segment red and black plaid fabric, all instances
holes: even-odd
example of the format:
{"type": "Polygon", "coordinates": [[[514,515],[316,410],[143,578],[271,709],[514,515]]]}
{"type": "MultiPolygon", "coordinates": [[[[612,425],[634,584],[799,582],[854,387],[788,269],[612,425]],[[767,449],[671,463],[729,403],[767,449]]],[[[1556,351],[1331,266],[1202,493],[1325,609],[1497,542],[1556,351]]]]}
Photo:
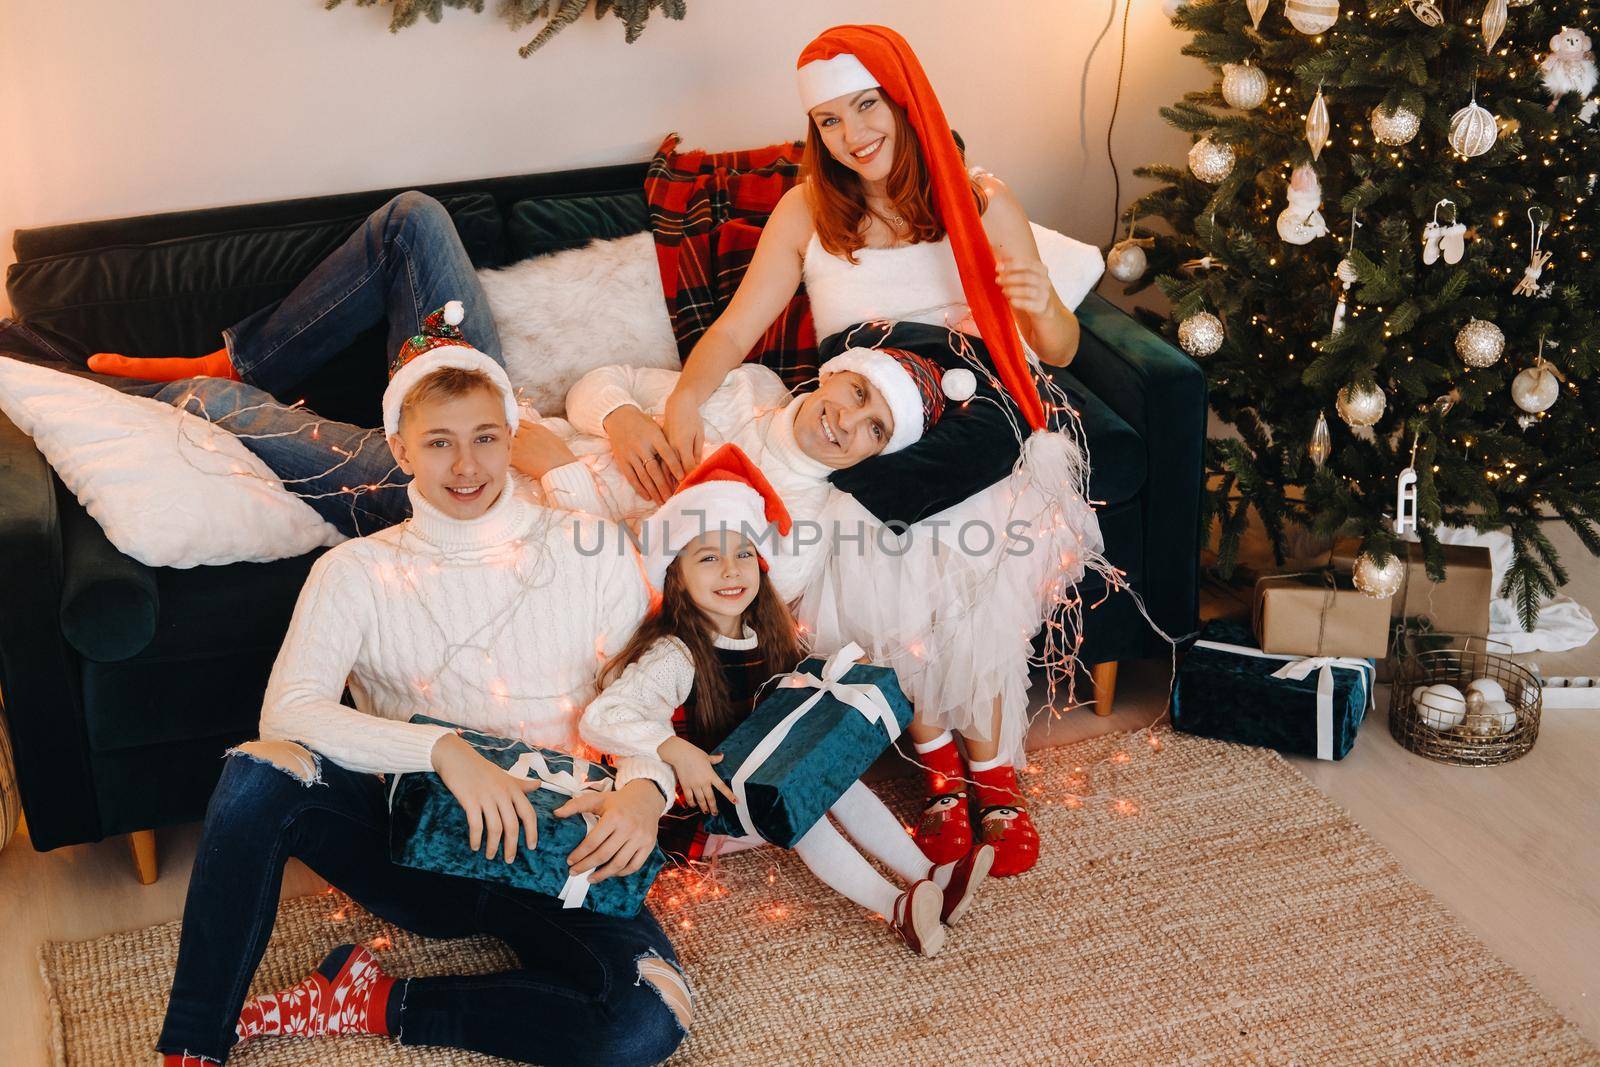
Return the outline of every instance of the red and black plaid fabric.
{"type": "MultiPolygon", "coordinates": [[[[803,144],[796,142],[733,152],[677,151],[678,135],[668,135],[650,163],[644,185],[667,304],[681,355],[686,359],[694,345],[728,305],[748,267],[763,226],[782,195],[798,181],[803,144]]],[[[771,366],[791,389],[816,377],[818,363],[817,339],[803,287],[745,359],[771,366]]]]}

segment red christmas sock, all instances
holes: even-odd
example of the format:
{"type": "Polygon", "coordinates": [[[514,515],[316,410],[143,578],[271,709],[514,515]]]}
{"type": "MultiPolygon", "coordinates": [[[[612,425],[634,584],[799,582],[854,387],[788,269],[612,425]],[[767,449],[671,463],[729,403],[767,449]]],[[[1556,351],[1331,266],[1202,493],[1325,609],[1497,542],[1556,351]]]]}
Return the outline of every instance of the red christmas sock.
{"type": "Polygon", "coordinates": [[[935,864],[951,863],[967,854],[972,846],[972,827],[965,781],[965,765],[953,738],[946,734],[947,740],[942,746],[917,754],[926,774],[928,799],[914,834],[914,839],[925,855],[935,864]]]}
{"type": "Polygon", "coordinates": [[[214,1067],[219,1061],[209,1060],[198,1056],[186,1054],[174,1054],[170,1053],[163,1055],[161,1063],[163,1067],[214,1067]]]}
{"type": "Polygon", "coordinates": [[[395,979],[384,974],[373,956],[362,946],[344,945],[332,951],[309,977],[288,991],[258,996],[245,1003],[236,1028],[241,1041],[265,1035],[319,1036],[332,1033],[388,1034],[387,1006],[395,979]]]}
{"type": "Polygon", "coordinates": [[[1039,837],[1025,806],[1014,768],[1007,764],[991,768],[971,771],[969,776],[976,785],[980,823],[979,836],[982,841],[995,847],[995,859],[990,874],[1001,877],[1019,874],[1032,868],[1038,860],[1039,837]]]}
{"type": "Polygon", "coordinates": [[[154,381],[170,381],[193,377],[210,377],[239,380],[226,349],[226,347],[200,357],[131,358],[117,353],[97,353],[89,357],[88,364],[90,370],[103,374],[154,381]]]}

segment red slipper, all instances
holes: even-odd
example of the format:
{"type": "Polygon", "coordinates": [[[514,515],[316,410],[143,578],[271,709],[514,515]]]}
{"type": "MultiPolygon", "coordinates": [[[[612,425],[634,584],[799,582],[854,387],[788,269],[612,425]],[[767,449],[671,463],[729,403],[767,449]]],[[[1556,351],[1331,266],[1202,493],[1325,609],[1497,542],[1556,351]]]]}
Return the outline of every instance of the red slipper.
{"type": "Polygon", "coordinates": [[[925,957],[933,957],[943,948],[946,935],[940,918],[943,902],[943,896],[937,884],[927,878],[916,882],[897,898],[889,924],[911,950],[925,957]]]}
{"type": "Polygon", "coordinates": [[[975,896],[978,888],[990,873],[995,859],[995,850],[990,844],[979,844],[957,863],[951,874],[950,882],[944,889],[944,903],[940,920],[947,926],[953,926],[965,915],[975,896]]]}

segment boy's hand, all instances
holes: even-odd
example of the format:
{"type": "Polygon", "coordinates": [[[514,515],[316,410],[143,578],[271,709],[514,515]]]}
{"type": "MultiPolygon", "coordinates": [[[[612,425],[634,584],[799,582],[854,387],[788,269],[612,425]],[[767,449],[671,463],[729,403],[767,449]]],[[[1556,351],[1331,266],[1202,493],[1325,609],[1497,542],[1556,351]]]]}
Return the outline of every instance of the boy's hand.
{"type": "Polygon", "coordinates": [[[432,765],[467,815],[469,826],[469,846],[475,853],[483,840],[485,858],[493,859],[503,843],[505,863],[515,860],[520,827],[525,834],[526,847],[533,850],[537,842],[537,824],[534,810],[526,795],[542,785],[537,779],[518,779],[484,757],[456,733],[440,736],[431,753],[432,765]]]}
{"type": "Polygon", "coordinates": [[[639,779],[630,782],[620,790],[607,792],[586,791],[553,812],[558,818],[589,812],[599,813],[598,822],[568,857],[569,869],[578,873],[595,867],[588,880],[593,884],[615,875],[628,875],[638,870],[648,858],[656,842],[662,799],[659,789],[650,781],[639,779]]]}
{"type": "Polygon", "coordinates": [[[734,804],[738,798],[714,770],[714,765],[722,761],[723,755],[711,756],[683,738],[673,737],[662,743],[657,750],[658,755],[673,768],[683,795],[691,806],[709,814],[715,814],[718,810],[716,796],[719,792],[734,804]]]}

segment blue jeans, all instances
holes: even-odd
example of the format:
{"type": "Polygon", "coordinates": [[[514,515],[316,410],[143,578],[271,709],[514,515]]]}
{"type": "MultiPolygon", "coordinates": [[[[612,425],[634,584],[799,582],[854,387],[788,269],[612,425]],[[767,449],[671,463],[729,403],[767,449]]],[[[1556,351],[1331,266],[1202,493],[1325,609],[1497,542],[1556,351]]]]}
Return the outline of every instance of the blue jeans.
{"type": "Polygon", "coordinates": [[[241,383],[204,378],[165,383],[107,379],[123,392],[154,397],[184,407],[239,435],[284,484],[347,536],[363,536],[409,518],[408,477],[397,468],[382,432],[318,418],[314,413],[277,402],[370,327],[387,320],[389,355],[420,330],[422,319],[450,300],[462,300],[465,314],[461,327],[464,340],[499,362],[499,337],[477,276],[449,215],[435,199],[410,191],[388,201],[284,298],[223,331],[223,339],[241,383]]]}
{"type": "Polygon", "coordinates": [[[187,896],[177,966],[158,1051],[199,1055],[222,1063],[235,1041],[235,1023],[275,922],[285,861],[293,855],[375,915],[432,939],[490,935],[506,943],[521,961],[518,969],[489,975],[409,978],[396,983],[399,1010],[394,1031],[400,1043],[467,1049],[528,1063],[587,1065],[654,1064],[671,1055],[685,1033],[672,1010],[640,972],[639,960],[656,958],[677,966],[672,945],[647,908],[627,921],[563,906],[553,898],[490,883],[401,867],[389,861],[386,789],[379,776],[350,771],[325,758],[309,783],[258,757],[231,753],[207,813],[187,896]]]}

